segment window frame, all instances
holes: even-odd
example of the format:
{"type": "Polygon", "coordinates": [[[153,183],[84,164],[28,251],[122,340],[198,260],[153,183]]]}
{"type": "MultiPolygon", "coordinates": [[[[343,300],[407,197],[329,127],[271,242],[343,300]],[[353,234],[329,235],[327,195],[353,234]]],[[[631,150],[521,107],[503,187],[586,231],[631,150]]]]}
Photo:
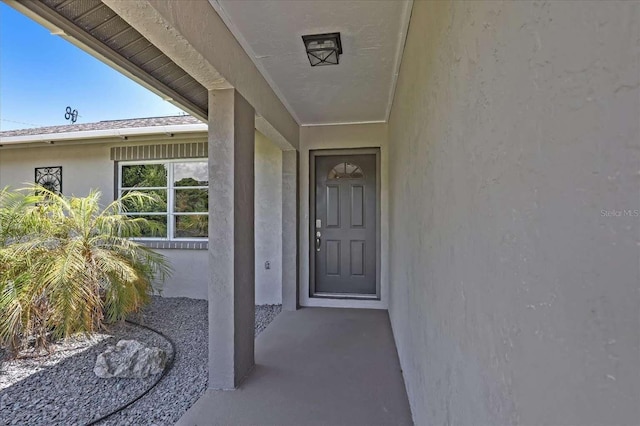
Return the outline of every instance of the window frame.
{"type": "Polygon", "coordinates": [[[166,212],[125,212],[130,216],[162,216],[166,217],[167,227],[167,237],[138,237],[132,238],[133,240],[148,241],[171,242],[199,242],[208,241],[209,237],[173,237],[175,229],[175,221],[176,216],[208,216],[208,212],[175,212],[175,193],[176,189],[198,189],[207,191],[207,198],[209,194],[209,184],[201,186],[175,186],[174,177],[174,169],[173,164],[180,163],[207,163],[206,158],[177,158],[175,159],[145,160],[132,160],[118,161],[117,174],[117,183],[116,194],[118,199],[122,196],[124,191],[138,190],[142,192],[146,191],[163,190],[167,190],[167,208],[166,212]],[[122,170],[124,166],[141,165],[151,165],[153,164],[162,164],[167,166],[167,185],[162,187],[123,187],[122,182],[123,174],[122,170]]]}

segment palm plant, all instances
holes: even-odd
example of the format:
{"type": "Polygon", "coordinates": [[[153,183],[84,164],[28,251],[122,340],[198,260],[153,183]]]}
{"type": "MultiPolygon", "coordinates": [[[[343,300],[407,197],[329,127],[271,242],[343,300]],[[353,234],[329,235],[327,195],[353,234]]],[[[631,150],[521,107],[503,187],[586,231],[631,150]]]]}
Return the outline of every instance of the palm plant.
{"type": "Polygon", "coordinates": [[[164,257],[130,238],[140,235],[142,230],[154,225],[144,219],[127,217],[126,206],[139,206],[155,201],[152,196],[133,192],[100,209],[100,192],[94,190],[85,198],[61,196],[40,187],[33,187],[15,192],[5,189],[0,191],[0,345],[7,346],[14,352],[33,342],[36,348],[44,348],[49,341],[80,332],[89,333],[99,330],[105,323],[122,319],[147,303],[153,291],[152,282],[156,276],[164,277],[171,271],[164,257]]]}

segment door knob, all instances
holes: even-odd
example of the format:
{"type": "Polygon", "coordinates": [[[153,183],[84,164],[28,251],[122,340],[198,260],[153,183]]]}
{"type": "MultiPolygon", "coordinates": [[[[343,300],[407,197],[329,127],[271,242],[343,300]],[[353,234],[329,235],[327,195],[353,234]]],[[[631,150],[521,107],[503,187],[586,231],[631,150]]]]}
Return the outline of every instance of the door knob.
{"type": "Polygon", "coordinates": [[[315,247],[317,252],[319,252],[320,251],[321,243],[320,233],[318,233],[315,242],[315,247]]]}

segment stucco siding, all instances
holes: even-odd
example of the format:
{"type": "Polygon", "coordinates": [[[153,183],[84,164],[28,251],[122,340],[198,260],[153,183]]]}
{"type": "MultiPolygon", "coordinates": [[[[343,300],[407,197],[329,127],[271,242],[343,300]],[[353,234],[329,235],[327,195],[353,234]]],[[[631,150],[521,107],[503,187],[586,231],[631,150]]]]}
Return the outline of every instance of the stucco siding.
{"type": "Polygon", "coordinates": [[[109,159],[109,147],[105,145],[69,146],[59,146],[53,145],[34,148],[16,148],[12,149],[2,148],[0,152],[0,187],[9,186],[15,189],[34,183],[34,168],[39,167],[62,166],[62,187],[64,195],[86,196],[91,189],[99,189],[103,195],[102,200],[108,202],[113,200],[114,186],[114,165],[109,159]]]}
{"type": "Polygon", "coordinates": [[[256,131],[255,144],[255,177],[255,274],[256,298],[257,304],[282,304],[282,151],[268,139],[260,133],[256,131]],[[270,269],[266,269],[265,262],[269,262],[270,269]]]}
{"type": "Polygon", "coordinates": [[[636,2],[415,2],[389,125],[390,275],[390,315],[415,422],[421,425],[633,425],[640,419],[640,273],[639,266],[640,217],[639,169],[640,159],[640,5],[636,2]]]}
{"type": "Polygon", "coordinates": [[[206,300],[208,295],[206,271],[208,259],[207,250],[158,249],[154,250],[167,257],[171,264],[173,271],[170,277],[168,277],[162,282],[158,280],[154,285],[160,292],[163,297],[183,297],[206,300]]]}

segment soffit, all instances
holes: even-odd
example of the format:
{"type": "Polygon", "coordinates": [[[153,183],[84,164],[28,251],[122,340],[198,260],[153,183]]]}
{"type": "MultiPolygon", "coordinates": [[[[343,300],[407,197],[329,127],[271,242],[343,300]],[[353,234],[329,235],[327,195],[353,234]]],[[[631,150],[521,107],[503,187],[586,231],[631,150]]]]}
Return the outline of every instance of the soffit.
{"type": "Polygon", "coordinates": [[[209,0],[212,5],[284,103],[301,125],[372,122],[387,121],[391,105],[412,3],[404,0],[388,1],[375,1],[265,0],[259,1],[209,0]],[[301,37],[306,34],[327,33],[340,31],[343,50],[338,66],[310,67],[301,37]]]}
{"type": "Polygon", "coordinates": [[[157,48],[119,16],[99,0],[41,0],[37,1],[22,1],[18,4],[34,14],[42,22],[60,28],[59,34],[88,47],[88,51],[111,63],[131,77],[162,96],[167,100],[172,101],[199,117],[206,118],[208,109],[208,92],[204,87],[157,48]]]}

